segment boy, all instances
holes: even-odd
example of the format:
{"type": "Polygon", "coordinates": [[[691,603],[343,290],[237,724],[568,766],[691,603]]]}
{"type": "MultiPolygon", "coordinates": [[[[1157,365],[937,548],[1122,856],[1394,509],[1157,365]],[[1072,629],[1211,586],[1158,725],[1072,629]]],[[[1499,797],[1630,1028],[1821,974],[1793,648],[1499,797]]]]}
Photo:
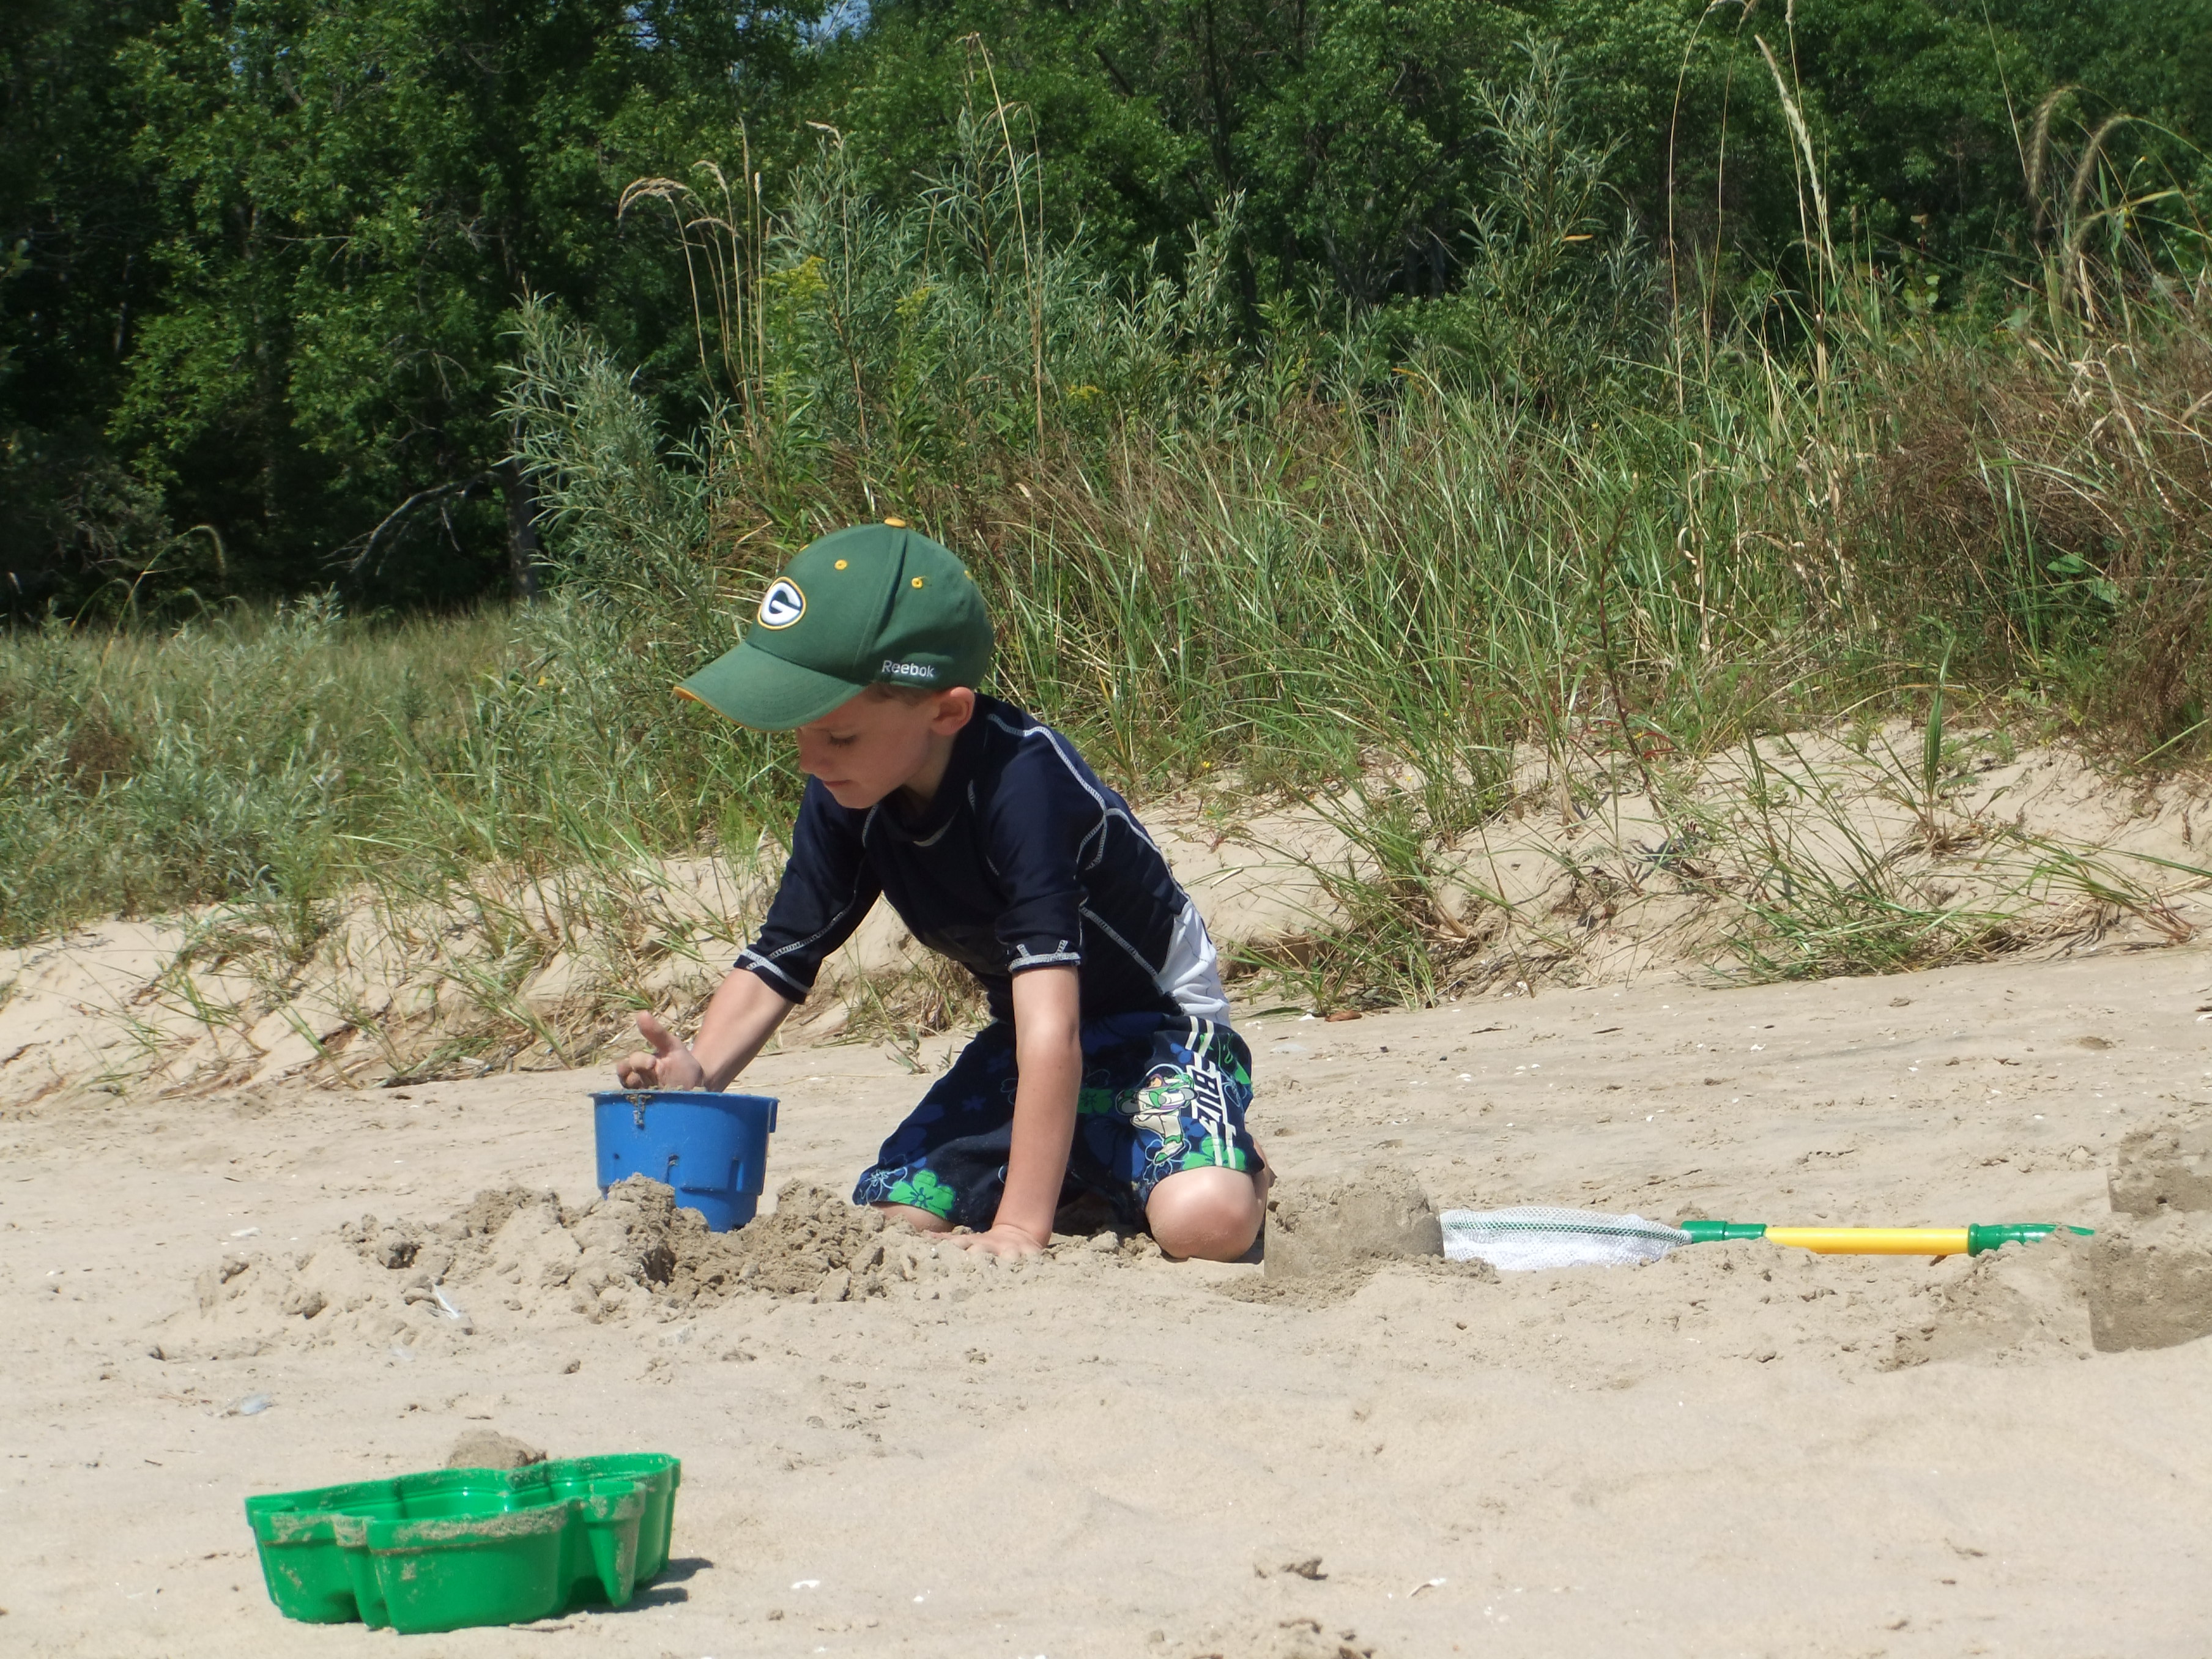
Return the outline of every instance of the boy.
{"type": "Polygon", "coordinates": [[[745,726],[794,732],[807,783],[781,888],[762,929],[713,999],[690,1048],[643,1012],[637,1024],[654,1051],[625,1058],[617,1069],[624,1088],[726,1089],[812,986],[821,962],[850,936],[880,894],[920,942],[970,969],[983,986],[993,1018],[889,1139],[856,1185],[854,1199],[933,1234],[969,1227],[959,1243],[1009,1258],[1043,1249],[1061,1201],[1086,1189],[1103,1196],[1124,1226],[1145,1225],[1170,1255],[1233,1261],[1250,1249],[1261,1223],[1267,1170],[1243,1123],[1250,1097],[1249,1053],[1229,1026],[1215,953],[1197,912],[1122,799],[1090,772],[1066,739],[1009,705],[977,694],[994,643],[980,592],[951,552],[896,521],[834,532],[803,550],[768,590],[745,641],[678,689],[745,726]]]}

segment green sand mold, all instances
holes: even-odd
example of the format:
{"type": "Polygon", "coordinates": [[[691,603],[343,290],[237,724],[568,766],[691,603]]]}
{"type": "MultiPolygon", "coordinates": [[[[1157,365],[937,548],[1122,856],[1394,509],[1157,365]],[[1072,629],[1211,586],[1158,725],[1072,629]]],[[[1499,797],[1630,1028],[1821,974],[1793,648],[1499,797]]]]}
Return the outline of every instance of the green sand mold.
{"type": "Polygon", "coordinates": [[[453,1469],[247,1498],[246,1507],[271,1600],[289,1619],[315,1623],[360,1622],[409,1634],[556,1618],[579,1601],[620,1607],[665,1566],[681,1462],[663,1454],[629,1454],[556,1461],[516,1470],[453,1469]]]}

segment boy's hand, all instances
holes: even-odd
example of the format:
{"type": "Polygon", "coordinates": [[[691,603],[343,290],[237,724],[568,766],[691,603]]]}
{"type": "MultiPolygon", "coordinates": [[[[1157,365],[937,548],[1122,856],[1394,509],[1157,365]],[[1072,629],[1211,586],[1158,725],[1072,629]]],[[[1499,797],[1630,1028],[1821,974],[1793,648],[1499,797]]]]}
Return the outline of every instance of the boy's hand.
{"type": "Polygon", "coordinates": [[[621,1085],[627,1088],[697,1091],[706,1087],[706,1072],[690,1048],[679,1042],[649,1012],[640,1012],[635,1018],[638,1029],[654,1052],[631,1054],[617,1063],[617,1071],[621,1085]]]}
{"type": "Polygon", "coordinates": [[[1040,1241],[1022,1229],[1001,1221],[983,1233],[952,1235],[942,1241],[1004,1260],[1018,1260],[1043,1253],[1048,1241],[1040,1241]]]}

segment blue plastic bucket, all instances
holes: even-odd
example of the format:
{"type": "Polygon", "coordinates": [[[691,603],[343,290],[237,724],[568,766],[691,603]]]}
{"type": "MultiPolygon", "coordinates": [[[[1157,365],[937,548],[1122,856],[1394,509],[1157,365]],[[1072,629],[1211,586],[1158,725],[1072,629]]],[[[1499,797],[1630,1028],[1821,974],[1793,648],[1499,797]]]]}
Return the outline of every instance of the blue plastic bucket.
{"type": "Polygon", "coordinates": [[[776,1126],[776,1098],[717,1092],[636,1091],[594,1093],[597,1180],[601,1190],[638,1173],[673,1187],[679,1207],[697,1209],[714,1232],[740,1227],[753,1218],[764,1183],[769,1137],[776,1126]]]}

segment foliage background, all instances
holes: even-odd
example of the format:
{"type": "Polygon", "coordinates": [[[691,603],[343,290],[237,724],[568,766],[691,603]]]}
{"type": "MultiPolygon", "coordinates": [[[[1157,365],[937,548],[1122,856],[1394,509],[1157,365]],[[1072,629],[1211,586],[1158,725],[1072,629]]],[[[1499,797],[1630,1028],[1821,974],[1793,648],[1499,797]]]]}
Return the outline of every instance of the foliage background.
{"type": "Polygon", "coordinates": [[[52,0],[0,20],[0,596],[17,618],[341,589],[354,607],[448,605],[518,586],[516,531],[535,514],[501,410],[507,327],[527,295],[553,300],[614,350],[672,430],[689,428],[715,389],[690,345],[690,296],[659,227],[614,211],[625,185],[708,159],[780,203],[827,125],[840,131],[858,190],[892,210],[958,163],[984,42],[998,99],[1034,116],[1022,140],[1042,162],[1040,233],[1080,252],[1115,293],[1171,276],[1209,236],[1222,250],[1226,336],[1240,366],[1297,354],[1301,332],[1393,314],[1395,350],[1418,337],[1484,351],[1484,228],[1526,180],[1482,89],[1510,84],[1529,43],[1559,54],[1569,127],[1607,159],[1589,216],[1656,256],[1615,297],[1656,328],[1682,307],[1733,314],[1805,279],[1802,167],[1757,40],[1781,52],[1808,124],[1838,240],[1946,311],[2009,307],[2002,273],[2035,240],[2034,129],[2048,98],[2057,131],[2086,134],[2120,111],[2138,118],[2106,137],[2124,179],[2194,188],[2212,102],[2212,0],[2121,0],[2089,9],[2045,0],[1808,0],[1786,14],[1693,0],[903,0],[830,9],[708,0],[52,0]]]}

